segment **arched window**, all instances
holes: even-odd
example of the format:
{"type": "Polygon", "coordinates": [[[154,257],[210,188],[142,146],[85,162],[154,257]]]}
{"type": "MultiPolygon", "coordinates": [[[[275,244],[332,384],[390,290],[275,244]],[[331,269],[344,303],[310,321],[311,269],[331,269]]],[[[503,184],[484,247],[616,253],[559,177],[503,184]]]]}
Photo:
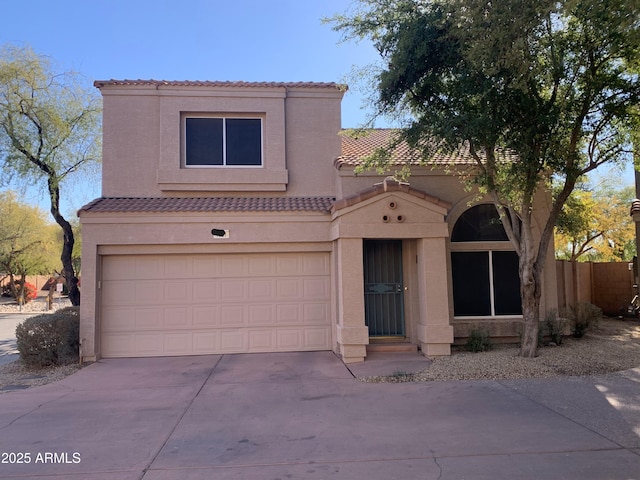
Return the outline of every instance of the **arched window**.
{"type": "Polygon", "coordinates": [[[514,315],[522,315],[518,269],[518,255],[512,248],[494,205],[490,204],[481,204],[470,208],[461,215],[454,226],[451,237],[452,247],[451,259],[453,283],[454,317],[480,317],[514,315]]]}

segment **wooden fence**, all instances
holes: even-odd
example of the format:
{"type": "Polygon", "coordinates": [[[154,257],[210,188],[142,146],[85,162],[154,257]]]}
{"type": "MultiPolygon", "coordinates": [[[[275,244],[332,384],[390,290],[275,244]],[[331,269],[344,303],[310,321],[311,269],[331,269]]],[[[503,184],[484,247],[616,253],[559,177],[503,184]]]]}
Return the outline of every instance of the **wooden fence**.
{"type": "Polygon", "coordinates": [[[606,315],[617,316],[623,314],[631,302],[635,293],[634,285],[635,280],[633,264],[629,262],[611,263],[581,262],[572,262],[557,260],[556,265],[558,292],[558,307],[562,308],[580,302],[589,302],[601,308],[606,315]]]}

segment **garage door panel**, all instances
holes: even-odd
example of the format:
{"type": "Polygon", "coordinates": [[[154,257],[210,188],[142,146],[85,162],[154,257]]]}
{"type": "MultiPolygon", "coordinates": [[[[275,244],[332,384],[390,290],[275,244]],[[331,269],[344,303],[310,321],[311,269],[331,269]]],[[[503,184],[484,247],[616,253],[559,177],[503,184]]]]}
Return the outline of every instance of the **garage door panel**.
{"type": "Polygon", "coordinates": [[[117,305],[135,305],[135,283],[126,281],[117,281],[102,281],[102,295],[103,303],[110,306],[117,305]]]}
{"type": "Polygon", "coordinates": [[[164,267],[165,263],[163,258],[150,256],[140,256],[135,259],[134,266],[135,266],[133,279],[138,280],[158,279],[165,278],[165,269],[164,267]]]}
{"type": "Polygon", "coordinates": [[[134,349],[136,356],[161,356],[164,352],[164,343],[165,335],[161,332],[152,332],[148,333],[138,333],[134,334],[134,349]]]}
{"type": "Polygon", "coordinates": [[[273,275],[274,269],[275,260],[272,255],[260,254],[256,254],[248,257],[248,272],[249,276],[254,277],[260,277],[269,276],[273,275]]]}
{"type": "Polygon", "coordinates": [[[275,332],[271,329],[252,329],[248,331],[248,351],[252,353],[274,351],[276,348],[276,337],[275,332]]]}
{"type": "Polygon", "coordinates": [[[220,276],[224,278],[245,277],[248,275],[248,265],[246,256],[221,255],[220,258],[220,276]]]}
{"type": "Polygon", "coordinates": [[[179,355],[186,351],[193,351],[192,338],[192,332],[175,332],[173,333],[168,333],[163,335],[164,337],[163,355],[179,355]]]}
{"type": "Polygon", "coordinates": [[[164,312],[164,327],[171,329],[180,329],[193,328],[193,325],[191,311],[189,307],[181,306],[183,307],[165,307],[164,312]]]}
{"type": "Polygon", "coordinates": [[[296,278],[285,278],[276,280],[276,298],[284,300],[291,299],[296,299],[300,297],[300,280],[296,278]]]}
{"type": "Polygon", "coordinates": [[[135,262],[132,262],[128,257],[110,257],[109,262],[103,262],[102,269],[103,278],[108,278],[114,281],[130,279],[134,277],[135,269],[135,262]]]}
{"type": "Polygon", "coordinates": [[[213,352],[220,352],[220,331],[194,331],[192,335],[193,354],[209,354],[213,352]]]}
{"type": "Polygon", "coordinates": [[[249,296],[252,300],[256,300],[261,301],[273,299],[274,283],[273,279],[261,279],[257,280],[248,280],[249,296]]]}
{"type": "Polygon", "coordinates": [[[303,265],[301,273],[307,275],[330,275],[330,261],[328,255],[320,254],[313,254],[311,255],[307,255],[302,258],[303,265]]]}
{"type": "Polygon", "coordinates": [[[226,279],[222,282],[221,289],[222,301],[241,301],[248,300],[247,296],[248,290],[247,280],[239,279],[226,279]]]}
{"type": "Polygon", "coordinates": [[[118,308],[113,308],[103,309],[102,318],[102,332],[128,332],[132,330],[130,325],[134,325],[135,319],[135,311],[134,309],[122,307],[118,308]]]}
{"type": "Polygon", "coordinates": [[[164,271],[169,277],[175,279],[188,279],[193,278],[193,258],[186,256],[174,256],[165,258],[163,267],[164,271]]]}
{"type": "Polygon", "coordinates": [[[321,349],[330,342],[329,335],[328,331],[323,328],[311,328],[311,327],[303,330],[304,338],[304,344],[306,348],[311,349],[321,349]]]}
{"type": "Polygon", "coordinates": [[[302,284],[303,288],[302,295],[305,300],[325,299],[329,296],[330,282],[326,278],[320,277],[314,277],[312,278],[304,278],[302,284]]]}
{"type": "Polygon", "coordinates": [[[303,338],[304,340],[303,332],[296,328],[281,328],[276,331],[276,342],[278,351],[295,351],[300,349],[300,345],[303,344],[303,338]]]}
{"type": "Polygon", "coordinates": [[[331,345],[329,253],[304,253],[283,254],[157,255],[103,256],[101,331],[102,355],[106,357],[131,356],[186,355],[281,351],[329,350],[331,345]]]}
{"type": "Polygon", "coordinates": [[[213,306],[194,306],[192,310],[193,312],[193,323],[194,327],[209,327],[213,328],[221,326],[220,319],[219,310],[219,306],[213,306]]]}
{"type": "Polygon", "coordinates": [[[220,353],[227,353],[248,352],[248,332],[245,330],[235,329],[233,330],[222,330],[220,333],[220,353]]]}
{"type": "Polygon", "coordinates": [[[275,324],[275,307],[270,304],[265,304],[261,305],[250,305],[248,308],[248,325],[252,327],[255,326],[269,326],[275,324]]]}
{"type": "Polygon", "coordinates": [[[238,327],[238,328],[247,326],[246,323],[246,318],[244,305],[222,305],[220,308],[220,323],[222,327],[238,327]]]}
{"type": "Polygon", "coordinates": [[[283,256],[276,259],[276,269],[275,274],[279,276],[297,276],[301,274],[300,259],[296,256],[283,256]]]}
{"type": "Polygon", "coordinates": [[[215,278],[220,276],[220,261],[219,256],[206,255],[202,255],[194,258],[193,265],[193,279],[215,278]]]}
{"type": "Polygon", "coordinates": [[[137,281],[134,287],[135,297],[134,301],[136,305],[156,305],[164,302],[164,290],[162,284],[157,281],[137,281]]]}
{"type": "Polygon", "coordinates": [[[173,304],[178,303],[183,303],[191,301],[192,291],[191,282],[187,280],[180,281],[174,281],[166,282],[163,286],[163,303],[173,304]]]}
{"type": "Polygon", "coordinates": [[[204,279],[202,280],[193,280],[190,286],[192,293],[192,298],[194,303],[203,303],[210,304],[210,303],[218,300],[220,288],[220,280],[204,279]]]}
{"type": "Polygon", "coordinates": [[[302,305],[302,323],[307,324],[317,325],[322,324],[324,319],[329,318],[329,306],[325,303],[307,303],[302,305]]]}

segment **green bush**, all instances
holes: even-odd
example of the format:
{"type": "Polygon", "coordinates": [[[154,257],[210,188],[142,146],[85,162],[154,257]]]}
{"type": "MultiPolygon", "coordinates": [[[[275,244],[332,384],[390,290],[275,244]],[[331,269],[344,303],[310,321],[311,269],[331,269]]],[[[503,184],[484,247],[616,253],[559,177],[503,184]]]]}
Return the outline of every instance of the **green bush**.
{"type": "Polygon", "coordinates": [[[558,345],[562,344],[564,334],[569,322],[569,320],[563,317],[559,316],[557,310],[551,310],[546,313],[543,323],[542,321],[539,328],[539,345],[542,345],[545,337],[548,337],[550,341],[558,345]]]}
{"type": "Polygon", "coordinates": [[[469,336],[467,340],[466,347],[467,350],[473,352],[481,352],[488,351],[492,349],[492,345],[490,335],[488,329],[484,328],[478,328],[470,331],[469,336]]]}
{"type": "Polygon", "coordinates": [[[78,360],[79,350],[79,318],[78,307],[67,307],[50,314],[44,314],[32,317],[17,325],[16,332],[17,346],[22,362],[28,366],[41,367],[66,364],[78,360]]]}
{"type": "Polygon", "coordinates": [[[599,322],[602,317],[602,311],[599,307],[587,302],[581,302],[574,305],[570,306],[563,312],[563,316],[567,318],[571,325],[571,329],[572,333],[575,338],[581,338],[591,329],[598,326],[599,322]]]}

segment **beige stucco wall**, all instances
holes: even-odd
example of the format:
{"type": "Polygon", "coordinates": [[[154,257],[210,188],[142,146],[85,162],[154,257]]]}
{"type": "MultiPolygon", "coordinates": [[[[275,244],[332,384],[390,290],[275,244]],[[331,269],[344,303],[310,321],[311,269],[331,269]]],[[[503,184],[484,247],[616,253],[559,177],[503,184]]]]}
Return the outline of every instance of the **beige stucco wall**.
{"type": "MultiPolygon", "coordinates": [[[[479,203],[489,203],[490,199],[483,197],[476,192],[469,192],[459,178],[444,171],[430,167],[413,168],[407,181],[412,188],[418,189],[451,204],[445,215],[447,232],[446,248],[440,259],[446,262],[445,270],[446,280],[439,282],[447,287],[442,293],[448,296],[448,322],[452,327],[457,341],[462,343],[472,329],[485,326],[489,328],[492,335],[513,341],[518,339],[521,316],[509,317],[505,316],[477,318],[454,318],[452,283],[450,259],[452,249],[477,250],[513,250],[512,245],[508,242],[486,242],[463,246],[452,244],[448,238],[457,220],[461,214],[473,205],[479,203]]],[[[547,253],[544,270],[543,288],[540,311],[542,315],[548,310],[557,309],[558,301],[554,249],[553,241],[547,253]]],[[[343,196],[352,195],[382,181],[386,177],[372,172],[365,172],[355,176],[352,168],[342,167],[339,171],[340,186],[339,190],[343,196]]],[[[550,205],[549,193],[541,191],[535,198],[534,225],[534,235],[539,237],[544,221],[545,214],[550,205]]],[[[396,229],[407,229],[403,232],[395,231],[400,238],[417,239],[424,234],[414,225],[395,225],[396,229]]],[[[428,302],[422,304],[409,296],[408,300],[411,311],[428,308],[428,302]]],[[[360,216],[370,215],[368,220],[360,219],[362,226],[376,221],[375,213],[362,209],[360,216]]],[[[421,218],[427,218],[429,213],[416,212],[421,218]]],[[[386,233],[380,233],[377,238],[386,238],[386,233]]],[[[416,299],[422,302],[426,296],[420,296],[416,299]]],[[[424,279],[422,286],[429,280],[424,279]]],[[[388,238],[399,238],[390,235],[388,238]]],[[[364,228],[357,233],[363,233],[364,228]]]]}
{"type": "Polygon", "coordinates": [[[83,276],[80,330],[83,357],[88,360],[99,358],[100,304],[100,258],[105,255],[177,254],[214,253],[287,252],[331,252],[332,246],[329,236],[329,215],[320,213],[301,213],[285,215],[274,213],[255,212],[240,216],[234,213],[208,214],[192,214],[186,215],[177,213],[153,214],[81,214],[83,233],[82,257],[83,261],[83,276]],[[217,238],[210,234],[213,227],[229,229],[229,238],[217,238]]]}
{"type": "Polygon", "coordinates": [[[172,85],[158,87],[154,85],[126,86],[109,85],[101,88],[103,99],[103,196],[113,197],[229,195],[284,195],[311,196],[334,195],[335,184],[332,169],[332,160],[340,154],[340,141],[337,135],[340,128],[340,103],[343,93],[336,88],[308,87],[298,88],[272,87],[183,87],[172,85]],[[181,116],[185,114],[248,115],[263,118],[263,167],[181,168],[181,116]]]}

